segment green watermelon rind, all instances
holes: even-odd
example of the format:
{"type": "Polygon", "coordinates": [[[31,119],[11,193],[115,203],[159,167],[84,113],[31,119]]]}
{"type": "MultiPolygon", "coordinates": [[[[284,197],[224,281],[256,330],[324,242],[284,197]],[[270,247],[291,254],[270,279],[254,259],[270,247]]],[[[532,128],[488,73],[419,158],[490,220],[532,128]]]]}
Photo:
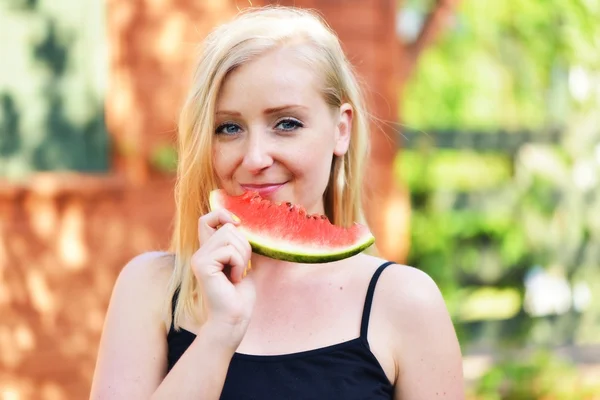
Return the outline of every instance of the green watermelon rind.
{"type": "MultiPolygon", "coordinates": [[[[294,248],[284,249],[271,241],[267,238],[262,238],[245,228],[241,225],[240,229],[252,247],[252,251],[258,254],[279,260],[300,263],[326,263],[338,261],[351,257],[360,253],[370,247],[375,241],[374,237],[368,232],[351,246],[340,248],[336,248],[329,251],[310,252],[311,249],[303,249],[299,247],[294,248]]],[[[220,190],[214,190],[209,197],[209,203],[211,210],[225,208],[219,200],[220,194],[220,190]]]]}
{"type": "Polygon", "coordinates": [[[365,240],[357,242],[354,246],[333,250],[330,252],[311,253],[305,252],[301,249],[282,250],[273,245],[269,246],[267,239],[263,240],[257,239],[245,229],[241,229],[251,246],[253,251],[258,254],[279,260],[300,263],[326,263],[338,261],[351,257],[360,253],[372,245],[375,242],[373,236],[365,236],[365,240]]]}

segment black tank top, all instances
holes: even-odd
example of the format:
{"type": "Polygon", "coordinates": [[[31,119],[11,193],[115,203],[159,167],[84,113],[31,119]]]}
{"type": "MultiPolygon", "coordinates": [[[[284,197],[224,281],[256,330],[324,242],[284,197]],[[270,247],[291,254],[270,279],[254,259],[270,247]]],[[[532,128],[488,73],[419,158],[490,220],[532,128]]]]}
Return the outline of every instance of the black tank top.
{"type": "MultiPolygon", "coordinates": [[[[383,270],[393,262],[387,262],[378,267],[371,280],[367,292],[361,321],[360,336],[352,340],[316,349],[281,355],[252,355],[235,353],[231,360],[220,399],[225,400],[289,400],[295,399],[310,400],[367,400],[392,399],[394,389],[377,359],[371,351],[367,338],[368,327],[372,301],[377,281],[383,270]]],[[[172,323],[167,337],[168,349],[168,367],[169,371],[194,340],[195,334],[183,329],[176,331],[172,323]]],[[[173,309],[176,304],[178,292],[173,299],[173,309]]]]}

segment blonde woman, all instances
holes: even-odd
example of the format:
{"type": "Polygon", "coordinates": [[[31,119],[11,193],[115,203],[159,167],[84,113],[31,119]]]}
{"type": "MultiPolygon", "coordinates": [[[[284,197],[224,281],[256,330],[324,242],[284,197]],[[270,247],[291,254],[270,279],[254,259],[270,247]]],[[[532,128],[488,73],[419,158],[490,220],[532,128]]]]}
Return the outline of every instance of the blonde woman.
{"type": "Polygon", "coordinates": [[[414,268],[393,264],[363,253],[335,263],[305,265],[279,261],[253,254],[247,240],[240,234],[236,217],[224,211],[209,212],[208,192],[217,187],[235,195],[252,189],[275,201],[289,201],[304,206],[309,212],[326,214],[333,223],[344,226],[361,219],[361,182],[367,144],[367,116],[356,79],[335,35],[314,13],[290,8],[276,7],[248,10],[207,37],[179,124],[180,156],[176,193],[177,207],[171,253],[142,254],[127,264],[118,278],[106,318],[91,394],[93,399],[361,399],[459,399],[463,397],[461,353],[452,324],[438,288],[427,275],[414,268]]]}

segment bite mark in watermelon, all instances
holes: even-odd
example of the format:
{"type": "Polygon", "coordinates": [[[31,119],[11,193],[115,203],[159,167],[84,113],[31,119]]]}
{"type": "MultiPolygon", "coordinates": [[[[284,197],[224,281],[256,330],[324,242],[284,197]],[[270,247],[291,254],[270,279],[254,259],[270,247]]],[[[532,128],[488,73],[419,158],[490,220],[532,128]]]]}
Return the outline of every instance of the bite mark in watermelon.
{"type": "Polygon", "coordinates": [[[344,259],[360,253],[374,243],[374,237],[366,226],[356,223],[347,228],[336,226],[331,223],[325,215],[308,214],[303,207],[289,203],[276,203],[261,197],[257,192],[247,192],[239,196],[231,196],[221,189],[211,191],[209,200],[211,210],[224,208],[241,219],[239,227],[251,245],[255,253],[281,260],[305,263],[324,263],[344,259]]]}

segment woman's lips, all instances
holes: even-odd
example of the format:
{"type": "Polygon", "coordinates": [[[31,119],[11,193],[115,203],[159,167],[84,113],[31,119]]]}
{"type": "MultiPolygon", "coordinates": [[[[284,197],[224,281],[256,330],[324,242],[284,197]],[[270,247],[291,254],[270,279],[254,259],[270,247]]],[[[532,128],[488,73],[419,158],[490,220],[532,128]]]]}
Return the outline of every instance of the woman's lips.
{"type": "Polygon", "coordinates": [[[266,197],[271,195],[283,186],[286,183],[270,183],[268,184],[242,184],[241,187],[246,191],[251,191],[258,192],[262,197],[266,197]]]}

